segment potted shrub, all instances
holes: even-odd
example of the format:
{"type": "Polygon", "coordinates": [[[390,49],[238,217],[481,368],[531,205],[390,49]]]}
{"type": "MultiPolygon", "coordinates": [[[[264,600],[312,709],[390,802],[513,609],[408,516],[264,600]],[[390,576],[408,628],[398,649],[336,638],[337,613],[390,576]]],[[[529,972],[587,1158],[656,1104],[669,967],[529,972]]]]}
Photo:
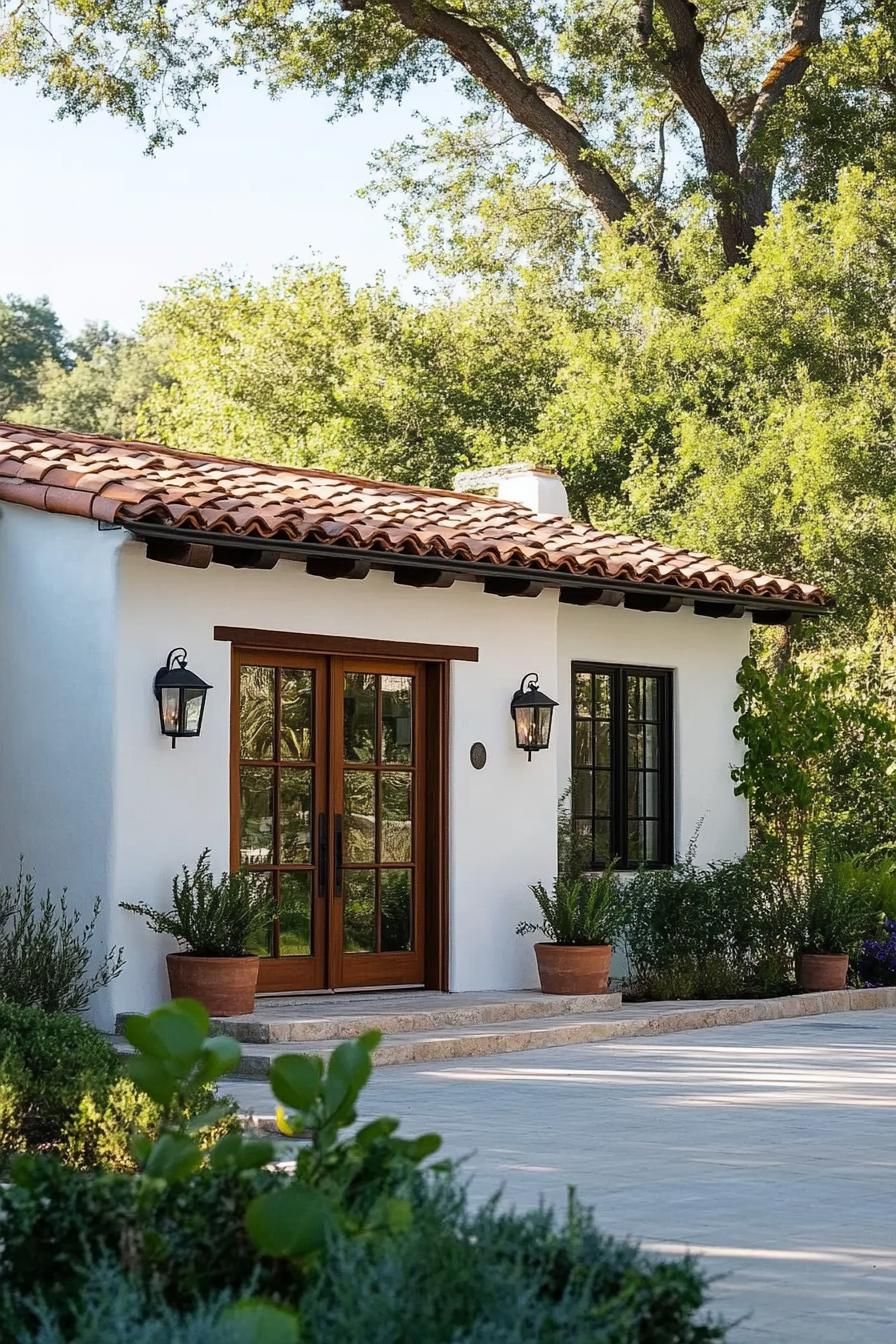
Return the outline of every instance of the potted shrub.
{"type": "Polygon", "coordinates": [[[184,945],[184,950],[167,954],[167,968],[172,998],[192,997],[204,1005],[210,1015],[221,1017],[247,1013],[253,1010],[260,958],[246,950],[252,931],[272,920],[273,902],[268,890],[256,876],[244,872],[223,873],[217,881],[211,871],[208,848],[200,856],[193,873],[185,867],[172,883],[172,908],[165,912],[146,904],[121,903],[121,908],[144,917],[152,932],[168,934],[184,945]]]}
{"type": "Polygon", "coordinates": [[[807,992],[843,989],[846,985],[850,958],[857,954],[864,940],[873,930],[875,919],[867,894],[861,886],[847,881],[836,867],[823,867],[811,875],[806,901],[803,947],[798,957],[797,976],[799,989],[807,992]]]}
{"type": "Polygon", "coordinates": [[[595,994],[607,992],[613,942],[622,930],[624,912],[618,876],[611,865],[598,875],[578,874],[557,876],[551,893],[540,882],[531,887],[542,915],[540,924],[522,920],[516,929],[519,936],[541,931],[547,940],[534,946],[542,992],[556,994],[595,994]]]}

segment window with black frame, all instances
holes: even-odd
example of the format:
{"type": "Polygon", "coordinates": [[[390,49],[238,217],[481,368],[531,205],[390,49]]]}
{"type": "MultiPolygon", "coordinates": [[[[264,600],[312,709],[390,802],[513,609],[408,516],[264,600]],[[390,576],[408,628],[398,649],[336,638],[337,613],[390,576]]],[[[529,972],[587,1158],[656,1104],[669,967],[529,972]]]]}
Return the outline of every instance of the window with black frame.
{"type": "Polygon", "coordinates": [[[590,850],[592,867],[600,868],[615,858],[619,867],[660,866],[673,861],[672,672],[667,670],[575,662],[573,666],[572,781],[571,807],[575,828],[590,850]]]}

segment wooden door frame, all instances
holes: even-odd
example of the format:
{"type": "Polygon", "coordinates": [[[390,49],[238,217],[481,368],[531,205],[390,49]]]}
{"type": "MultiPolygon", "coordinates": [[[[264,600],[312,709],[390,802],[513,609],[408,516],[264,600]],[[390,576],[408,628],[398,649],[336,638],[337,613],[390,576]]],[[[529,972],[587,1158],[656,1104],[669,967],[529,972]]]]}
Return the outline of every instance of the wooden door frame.
{"type": "MultiPolygon", "coordinates": [[[[288,666],[298,653],[338,654],[359,658],[384,658],[422,663],[423,736],[427,746],[424,781],[423,872],[425,910],[424,987],[447,992],[449,985],[449,784],[450,658],[478,661],[478,649],[466,646],[405,645],[384,641],[340,638],[337,649],[330,637],[296,636],[291,648],[282,633],[228,627],[215,627],[215,638],[231,643],[230,724],[229,760],[230,770],[230,851],[232,868],[238,865],[240,816],[239,777],[239,668],[242,662],[250,662],[255,655],[267,655],[264,661],[276,664],[278,657],[288,666]],[[266,645],[264,635],[275,636],[266,645]]],[[[289,993],[286,989],[261,992],[289,993]]]]}

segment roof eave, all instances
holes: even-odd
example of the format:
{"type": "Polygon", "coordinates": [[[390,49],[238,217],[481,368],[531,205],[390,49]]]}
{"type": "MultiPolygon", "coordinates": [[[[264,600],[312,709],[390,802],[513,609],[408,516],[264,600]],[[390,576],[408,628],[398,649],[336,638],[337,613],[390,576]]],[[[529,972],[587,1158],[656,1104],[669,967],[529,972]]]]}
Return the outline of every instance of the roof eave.
{"type": "Polygon", "coordinates": [[[245,537],[163,524],[126,522],[121,525],[138,540],[172,540],[214,547],[279,553],[297,559],[326,557],[358,560],[364,557],[379,569],[431,568],[475,580],[503,578],[535,582],[557,589],[592,589],[638,596],[677,597],[684,601],[736,606],[753,612],[808,617],[828,615],[833,608],[833,600],[822,603],[704,588],[696,586],[617,579],[596,575],[578,575],[559,570],[547,570],[532,566],[499,565],[492,562],[479,563],[433,555],[419,555],[326,543],[295,542],[273,538],[245,537]]]}

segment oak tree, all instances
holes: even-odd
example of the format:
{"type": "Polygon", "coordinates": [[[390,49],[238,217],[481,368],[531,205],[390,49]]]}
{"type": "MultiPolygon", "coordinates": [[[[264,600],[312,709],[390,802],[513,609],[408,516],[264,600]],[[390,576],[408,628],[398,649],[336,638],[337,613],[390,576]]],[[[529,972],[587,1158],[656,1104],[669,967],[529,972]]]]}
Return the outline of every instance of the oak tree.
{"type": "Polygon", "coordinates": [[[406,96],[421,82],[454,75],[472,103],[474,119],[497,107],[552,164],[560,165],[594,218],[653,244],[666,259],[683,210],[708,201],[724,265],[732,266],[749,254],[778,191],[831,192],[838,170],[847,163],[868,167],[888,152],[894,125],[894,7],[885,0],[797,0],[791,11],[774,0],[542,0],[157,0],[4,0],[0,7],[0,73],[19,80],[34,79],[64,113],[79,117],[100,106],[147,128],[151,145],[160,145],[197,113],[224,73],[236,70],[257,76],[274,92],[293,86],[335,94],[342,111],[357,111],[364,101],[406,96]]]}

